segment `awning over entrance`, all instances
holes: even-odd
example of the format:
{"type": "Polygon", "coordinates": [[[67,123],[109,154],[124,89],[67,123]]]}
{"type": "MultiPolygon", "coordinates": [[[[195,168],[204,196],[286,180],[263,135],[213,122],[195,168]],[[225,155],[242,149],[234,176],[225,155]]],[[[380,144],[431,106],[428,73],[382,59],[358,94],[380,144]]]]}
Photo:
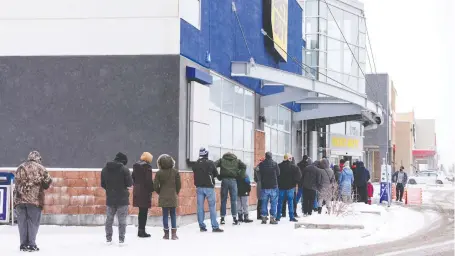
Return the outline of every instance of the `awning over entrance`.
{"type": "Polygon", "coordinates": [[[231,62],[231,75],[235,77],[246,77],[258,79],[270,83],[278,84],[284,86],[283,92],[261,97],[261,106],[263,107],[285,103],[293,101],[302,105],[301,112],[293,113],[294,120],[306,120],[353,115],[358,115],[365,122],[370,125],[382,124],[383,120],[383,112],[380,104],[369,100],[366,95],[355,91],[347,87],[338,86],[315,80],[293,73],[288,72],[278,69],[250,62],[231,62]],[[328,97],[315,97],[316,93],[328,97]]]}

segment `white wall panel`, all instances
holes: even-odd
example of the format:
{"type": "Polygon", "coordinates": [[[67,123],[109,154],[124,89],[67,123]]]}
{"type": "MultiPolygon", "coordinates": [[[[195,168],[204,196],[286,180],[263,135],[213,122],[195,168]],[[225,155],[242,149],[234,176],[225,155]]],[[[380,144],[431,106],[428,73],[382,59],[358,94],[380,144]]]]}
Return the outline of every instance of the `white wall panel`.
{"type": "Polygon", "coordinates": [[[180,54],[180,20],[178,10],[178,0],[103,0],[91,1],[87,0],[69,1],[46,0],[40,1],[20,0],[10,1],[0,0],[0,33],[3,37],[0,41],[0,56],[42,56],[65,55],[136,55],[145,54],[149,55],[180,54]]]}

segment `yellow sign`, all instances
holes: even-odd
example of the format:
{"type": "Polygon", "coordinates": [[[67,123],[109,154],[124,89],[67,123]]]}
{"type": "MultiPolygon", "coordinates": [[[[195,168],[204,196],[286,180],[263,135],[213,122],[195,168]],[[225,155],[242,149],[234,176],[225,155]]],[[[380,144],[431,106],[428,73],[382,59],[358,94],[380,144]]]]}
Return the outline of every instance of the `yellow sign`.
{"type": "Polygon", "coordinates": [[[287,60],[287,55],[288,33],[288,0],[272,0],[271,11],[272,30],[273,34],[273,39],[275,43],[274,46],[276,50],[286,62],[287,60]]]}
{"type": "Polygon", "coordinates": [[[332,136],[331,139],[331,149],[341,148],[348,149],[358,149],[360,144],[359,141],[360,140],[356,138],[342,137],[332,136]]]}

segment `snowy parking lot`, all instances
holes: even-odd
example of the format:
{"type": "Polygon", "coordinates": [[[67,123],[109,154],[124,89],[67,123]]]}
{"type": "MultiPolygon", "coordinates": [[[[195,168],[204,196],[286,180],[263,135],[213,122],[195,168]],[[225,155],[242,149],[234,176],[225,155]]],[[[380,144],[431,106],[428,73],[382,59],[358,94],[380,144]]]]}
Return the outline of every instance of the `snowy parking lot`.
{"type": "MultiPolygon", "coordinates": [[[[37,253],[48,256],[75,255],[109,255],[116,256],[131,255],[138,252],[151,253],[164,253],[171,255],[302,255],[377,243],[399,239],[417,231],[424,225],[424,218],[421,213],[399,206],[386,207],[375,205],[353,204],[349,214],[343,217],[331,217],[324,215],[314,215],[310,217],[299,219],[307,222],[326,223],[350,223],[363,224],[366,229],[358,230],[320,230],[300,228],[295,230],[294,224],[283,217],[279,225],[261,225],[259,221],[238,226],[231,225],[231,219],[227,216],[227,224],[223,226],[225,233],[215,234],[210,232],[200,233],[197,223],[178,228],[179,241],[162,241],[162,229],[157,227],[150,227],[146,230],[153,236],[149,239],[140,239],[136,237],[137,230],[133,225],[127,228],[126,246],[119,247],[116,239],[114,244],[109,246],[104,243],[104,227],[41,226],[37,241],[41,251],[37,253]],[[359,213],[367,209],[382,214],[359,213]]],[[[2,255],[20,255],[17,227],[7,226],[0,226],[0,246],[2,255]]]]}

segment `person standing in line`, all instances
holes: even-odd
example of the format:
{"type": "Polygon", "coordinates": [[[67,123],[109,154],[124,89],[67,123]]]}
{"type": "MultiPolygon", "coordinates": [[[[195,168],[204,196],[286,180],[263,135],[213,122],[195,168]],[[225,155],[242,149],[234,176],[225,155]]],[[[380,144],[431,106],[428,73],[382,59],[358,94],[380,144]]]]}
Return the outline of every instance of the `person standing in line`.
{"type": "Polygon", "coordinates": [[[392,176],[392,180],[395,184],[396,182],[396,199],[397,203],[398,201],[402,202],[402,198],[404,193],[404,187],[405,187],[407,183],[408,177],[406,172],[404,172],[404,168],[405,167],[401,166],[399,171],[394,173],[392,176]]]}
{"type": "Polygon", "coordinates": [[[327,158],[323,158],[320,162],[320,167],[322,171],[322,178],[321,182],[322,186],[320,193],[318,195],[318,213],[321,214],[322,212],[322,206],[324,201],[328,211],[330,212],[330,203],[333,199],[333,190],[335,187],[336,182],[335,181],[335,176],[333,171],[330,167],[330,164],[327,158]]]}
{"type": "Polygon", "coordinates": [[[199,226],[201,232],[206,232],[207,230],[206,226],[204,222],[205,217],[204,206],[205,199],[207,199],[210,213],[210,217],[212,229],[212,232],[218,232],[216,233],[225,232],[219,228],[219,225],[217,221],[216,203],[215,182],[215,178],[218,177],[218,172],[215,166],[214,162],[208,159],[209,153],[205,148],[201,148],[199,152],[199,158],[192,168],[194,175],[194,185],[196,186],[197,200],[197,215],[199,226]]]}
{"type": "Polygon", "coordinates": [[[279,197],[278,202],[278,210],[276,220],[280,221],[282,213],[280,210],[282,209],[284,198],[287,198],[289,213],[289,217],[291,222],[298,222],[294,215],[294,204],[295,188],[297,184],[301,179],[301,173],[299,167],[291,162],[292,156],[289,154],[285,154],[283,162],[278,165],[280,170],[280,174],[278,177],[279,197]]]}
{"type": "Polygon", "coordinates": [[[294,205],[295,209],[295,213],[297,210],[297,205],[299,201],[302,205],[302,214],[303,212],[303,174],[304,170],[308,165],[312,164],[312,160],[306,155],[305,154],[302,158],[302,161],[301,161],[297,164],[299,168],[301,173],[301,177],[302,177],[298,184],[298,191],[296,199],[296,205],[294,205]]]}
{"type": "Polygon", "coordinates": [[[312,215],[313,208],[315,204],[316,198],[316,194],[321,188],[322,174],[322,170],[318,168],[319,164],[319,161],[315,161],[314,163],[306,167],[303,172],[303,192],[304,196],[303,197],[304,201],[303,206],[304,216],[312,215]]]}
{"type": "Polygon", "coordinates": [[[158,205],[162,208],[163,216],[163,221],[164,235],[162,239],[169,240],[169,228],[168,219],[170,214],[171,222],[172,240],[176,240],[179,239],[177,235],[176,212],[176,208],[178,205],[178,195],[180,191],[181,187],[181,181],[179,173],[175,168],[175,160],[170,156],[166,154],[162,154],[157,160],[157,165],[159,169],[155,176],[154,185],[154,189],[159,195],[159,200],[158,205]]]}
{"type": "Polygon", "coordinates": [[[220,224],[225,224],[226,208],[228,193],[230,198],[231,204],[231,212],[233,219],[233,224],[238,225],[239,223],[237,219],[237,193],[238,195],[237,187],[237,183],[236,178],[245,176],[246,170],[246,166],[235,154],[228,152],[223,155],[222,158],[215,162],[215,166],[220,169],[220,174],[218,178],[221,182],[221,217],[220,224]]]}
{"type": "Polygon", "coordinates": [[[278,165],[272,158],[272,153],[268,151],[265,155],[265,160],[259,164],[259,170],[261,178],[261,187],[262,185],[261,193],[262,207],[261,216],[262,220],[261,224],[267,224],[268,208],[269,201],[271,205],[270,212],[270,224],[279,224],[276,220],[278,193],[277,189],[278,187],[278,177],[280,174],[280,170],[278,165]]]}
{"type": "MultiPolygon", "coordinates": [[[[257,204],[257,220],[262,220],[261,216],[262,202],[260,195],[261,195],[261,176],[259,170],[259,164],[254,168],[254,181],[256,182],[256,186],[257,204]]],[[[259,163],[260,163],[264,161],[265,159],[266,158],[261,158],[259,161],[259,163]]]]}
{"type": "Polygon", "coordinates": [[[354,180],[358,197],[358,202],[362,202],[366,204],[368,204],[368,192],[367,188],[368,182],[370,179],[370,174],[369,170],[366,169],[363,162],[359,160],[356,164],[356,169],[354,173],[354,180]]]}
{"type": "Polygon", "coordinates": [[[111,243],[112,239],[113,231],[112,227],[115,215],[117,215],[119,230],[119,243],[120,245],[124,244],[127,223],[125,222],[128,215],[129,197],[129,189],[133,184],[132,177],[129,170],[126,166],[128,159],[124,153],[119,152],[113,161],[108,162],[101,172],[101,187],[105,189],[106,193],[106,217],[105,230],[107,243],[111,243]]]}
{"type": "Polygon", "coordinates": [[[41,216],[44,203],[44,190],[48,189],[52,183],[52,179],[42,163],[42,159],[40,153],[37,151],[31,151],[28,156],[28,160],[21,164],[15,172],[14,204],[17,215],[17,221],[20,238],[20,251],[30,251],[28,252],[40,251],[36,244],[36,237],[39,229],[41,216]]]}
{"type": "Polygon", "coordinates": [[[153,174],[151,165],[153,158],[152,154],[148,152],[144,152],[140,157],[140,161],[136,162],[133,166],[133,170],[132,177],[134,185],[133,186],[133,206],[139,208],[138,221],[138,237],[142,238],[146,238],[150,237],[150,234],[146,233],[145,228],[147,221],[148,211],[151,207],[151,200],[152,194],[154,190],[153,185],[153,174]]]}
{"type": "Polygon", "coordinates": [[[341,199],[344,203],[348,203],[352,202],[352,186],[354,182],[354,176],[349,164],[349,161],[346,161],[342,172],[340,176],[339,182],[341,199]]]}
{"type": "Polygon", "coordinates": [[[239,222],[250,223],[253,221],[249,219],[248,207],[249,205],[248,203],[249,195],[251,191],[251,184],[250,179],[248,175],[245,175],[245,177],[239,178],[237,178],[237,185],[238,195],[237,199],[238,217],[239,222]]]}

